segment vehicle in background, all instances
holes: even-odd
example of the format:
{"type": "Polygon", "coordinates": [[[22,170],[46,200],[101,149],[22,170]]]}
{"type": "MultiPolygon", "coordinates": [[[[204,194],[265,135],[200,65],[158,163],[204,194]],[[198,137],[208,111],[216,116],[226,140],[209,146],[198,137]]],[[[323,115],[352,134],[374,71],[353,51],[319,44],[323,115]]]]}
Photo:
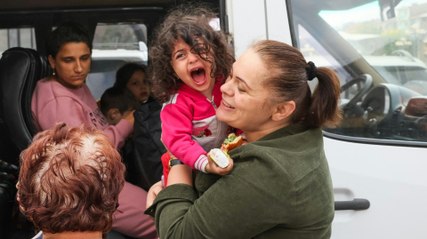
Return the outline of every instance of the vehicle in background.
{"type": "MultiPolygon", "coordinates": [[[[332,232],[332,239],[381,238],[393,239],[402,238],[421,239],[427,235],[424,218],[427,212],[423,199],[427,198],[427,159],[427,89],[426,85],[427,43],[427,0],[400,0],[394,1],[372,0],[277,0],[273,1],[257,0],[211,0],[206,2],[219,11],[219,27],[227,33],[237,58],[254,40],[269,39],[283,41],[299,48],[307,59],[312,59],[316,65],[331,67],[339,74],[341,82],[341,105],[344,117],[338,128],[324,128],[324,144],[333,179],[336,211],[332,232]]],[[[30,0],[4,2],[0,11],[0,52],[16,45],[36,49],[41,53],[45,53],[44,43],[47,32],[53,27],[52,23],[70,19],[82,22],[92,30],[94,37],[93,74],[87,81],[95,95],[112,84],[114,70],[123,63],[129,61],[147,62],[141,41],[148,47],[154,29],[168,9],[184,1],[168,0],[131,0],[127,1],[77,0],[71,2],[47,0],[29,1],[30,0]],[[136,55],[128,57],[126,52],[136,55]]],[[[0,127],[0,157],[9,162],[17,162],[17,151],[8,139],[10,132],[0,127]]],[[[316,86],[314,80],[309,86],[316,86]]]]}
{"type": "Polygon", "coordinates": [[[320,56],[328,60],[328,64],[341,76],[341,105],[343,112],[343,119],[340,127],[324,129],[325,147],[332,175],[336,202],[336,213],[333,225],[332,238],[423,238],[427,233],[424,216],[427,211],[422,199],[427,197],[427,174],[423,173],[427,166],[427,123],[426,65],[427,59],[427,17],[427,0],[384,1],[364,0],[341,1],[335,0],[305,1],[291,0],[287,8],[291,37],[290,42],[299,47],[306,57],[320,56]]]}
{"type": "Polygon", "coordinates": [[[227,29],[232,37],[237,56],[256,39],[271,39],[286,42],[299,48],[309,60],[311,56],[320,56],[328,60],[328,64],[339,74],[341,81],[341,105],[343,112],[343,120],[338,128],[324,128],[324,144],[333,180],[336,212],[333,224],[332,235],[333,239],[380,238],[424,238],[427,233],[427,229],[424,225],[427,209],[422,199],[427,197],[427,175],[424,171],[427,167],[427,95],[407,82],[427,82],[424,70],[419,68],[419,62],[407,63],[402,52],[409,52],[411,56],[423,62],[422,69],[427,62],[427,16],[427,0],[405,0],[393,1],[371,0],[321,0],[253,1],[235,0],[227,1],[228,21],[227,29]],[[400,62],[390,68],[388,60],[395,58],[397,52],[400,62]],[[377,66],[371,64],[379,57],[389,58],[377,66]],[[417,69],[417,74],[413,75],[413,66],[417,69]]]}

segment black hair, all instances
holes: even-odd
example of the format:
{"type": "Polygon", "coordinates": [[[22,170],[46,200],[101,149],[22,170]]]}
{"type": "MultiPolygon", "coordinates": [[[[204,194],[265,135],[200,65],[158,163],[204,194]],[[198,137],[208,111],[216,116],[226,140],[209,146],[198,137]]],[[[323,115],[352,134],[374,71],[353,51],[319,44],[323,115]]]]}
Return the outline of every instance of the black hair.
{"type": "MultiPolygon", "coordinates": [[[[141,64],[133,63],[126,63],[117,70],[116,75],[116,80],[113,86],[120,89],[124,92],[127,88],[127,84],[130,79],[132,76],[136,71],[140,71],[144,72],[145,75],[146,73],[146,66],[141,64]]],[[[146,81],[148,85],[148,80],[146,80],[146,81]]]]}
{"type": "Polygon", "coordinates": [[[170,11],[155,33],[149,51],[150,64],[149,65],[149,79],[153,85],[152,92],[154,97],[162,103],[167,101],[179,88],[184,83],[178,79],[171,64],[171,60],[173,48],[177,40],[181,39],[191,47],[191,51],[198,54],[200,58],[206,61],[211,61],[212,65],[211,77],[221,79],[228,77],[234,60],[231,46],[228,42],[225,33],[221,31],[217,31],[210,25],[210,21],[218,15],[215,12],[203,5],[190,5],[184,4],[178,6],[170,11]],[[206,52],[212,52],[213,59],[206,59],[206,52]]]}
{"type": "Polygon", "coordinates": [[[107,89],[106,89],[102,95],[100,101],[100,108],[101,112],[105,115],[107,115],[108,110],[112,108],[117,108],[122,114],[127,111],[133,108],[133,103],[129,97],[120,89],[115,87],[111,87],[107,89]]]}
{"type": "Polygon", "coordinates": [[[64,44],[72,42],[82,42],[86,44],[92,52],[92,41],[88,32],[86,28],[80,24],[75,22],[65,22],[60,25],[54,30],[51,33],[48,38],[47,50],[47,54],[55,57],[56,55],[64,44]]]}

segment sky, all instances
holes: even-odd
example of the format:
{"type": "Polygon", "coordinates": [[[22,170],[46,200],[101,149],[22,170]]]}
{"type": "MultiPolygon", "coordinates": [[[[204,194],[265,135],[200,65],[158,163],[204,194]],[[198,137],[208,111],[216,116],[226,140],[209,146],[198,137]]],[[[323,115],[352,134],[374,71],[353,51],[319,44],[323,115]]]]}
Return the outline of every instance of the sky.
{"type": "MultiPolygon", "coordinates": [[[[320,13],[321,17],[325,19],[329,24],[335,28],[338,28],[343,25],[349,22],[363,22],[369,20],[376,19],[380,19],[380,8],[377,0],[372,2],[356,8],[345,11],[323,11],[320,13]]],[[[409,6],[415,3],[423,3],[427,2],[427,0],[403,0],[399,3],[398,7],[409,6]]]]}

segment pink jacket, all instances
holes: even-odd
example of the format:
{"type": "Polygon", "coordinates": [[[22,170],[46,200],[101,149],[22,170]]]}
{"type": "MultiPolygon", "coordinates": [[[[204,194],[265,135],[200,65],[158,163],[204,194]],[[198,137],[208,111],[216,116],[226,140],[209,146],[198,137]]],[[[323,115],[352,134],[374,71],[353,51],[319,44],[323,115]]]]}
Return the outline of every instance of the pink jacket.
{"type": "Polygon", "coordinates": [[[199,92],[185,85],[181,86],[177,93],[172,96],[168,102],[164,103],[160,114],[162,126],[162,141],[168,150],[175,156],[187,165],[200,170],[199,164],[195,165],[201,155],[206,155],[210,149],[220,146],[227,134],[227,125],[217,120],[216,115],[216,108],[220,103],[222,99],[222,95],[220,91],[222,80],[217,80],[213,90],[213,100],[211,101],[199,92]]]}
{"type": "Polygon", "coordinates": [[[103,115],[98,108],[96,101],[87,86],[83,85],[81,88],[75,89],[66,88],[55,80],[43,79],[38,81],[32,97],[32,105],[31,105],[33,116],[40,130],[49,129],[58,122],[64,122],[70,126],[79,126],[83,124],[95,127],[103,131],[114,145],[117,148],[122,146],[126,138],[132,131],[132,125],[125,120],[121,120],[116,126],[109,125],[103,115]]]}

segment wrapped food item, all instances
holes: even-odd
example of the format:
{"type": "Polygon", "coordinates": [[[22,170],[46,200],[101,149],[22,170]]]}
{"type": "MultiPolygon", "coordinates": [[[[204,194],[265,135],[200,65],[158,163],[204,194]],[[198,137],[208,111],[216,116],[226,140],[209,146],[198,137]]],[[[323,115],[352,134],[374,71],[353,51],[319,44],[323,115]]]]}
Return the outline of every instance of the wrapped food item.
{"type": "Polygon", "coordinates": [[[208,154],[208,157],[215,162],[218,166],[222,168],[226,168],[229,164],[231,159],[229,155],[228,154],[229,151],[243,144],[243,138],[233,133],[232,133],[228,135],[228,136],[224,141],[220,149],[216,148],[210,150],[208,154]]]}
{"type": "Polygon", "coordinates": [[[208,157],[215,162],[218,166],[222,168],[226,168],[229,165],[230,161],[230,157],[227,152],[225,152],[218,148],[214,148],[210,150],[208,154],[208,157]]]}

